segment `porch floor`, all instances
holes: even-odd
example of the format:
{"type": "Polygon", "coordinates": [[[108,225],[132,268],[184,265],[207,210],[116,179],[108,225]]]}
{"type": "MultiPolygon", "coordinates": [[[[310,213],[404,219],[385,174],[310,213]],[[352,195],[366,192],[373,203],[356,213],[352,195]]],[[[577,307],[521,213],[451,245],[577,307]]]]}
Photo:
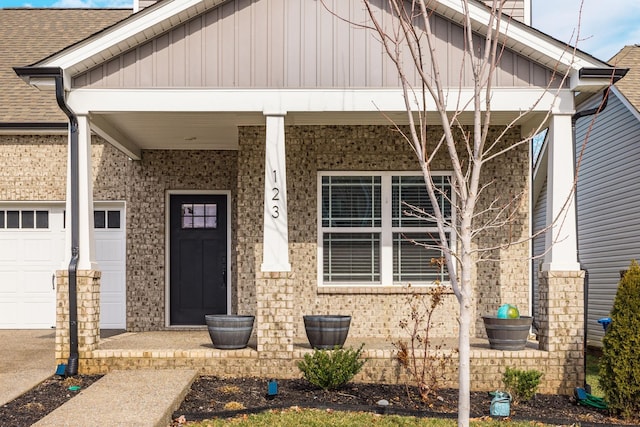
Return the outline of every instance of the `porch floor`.
{"type": "MultiPolygon", "coordinates": [[[[212,344],[206,329],[199,330],[182,330],[139,332],[126,332],[118,333],[110,332],[104,333],[96,350],[101,351],[111,350],[130,351],[183,351],[208,350],[217,351],[212,344]]],[[[349,337],[344,346],[356,348],[364,343],[364,351],[374,351],[378,350],[389,351],[395,349],[391,343],[394,339],[363,337],[349,337]]],[[[457,337],[448,339],[433,339],[433,346],[439,346],[444,350],[457,349],[457,337]]],[[[471,338],[471,345],[474,350],[490,350],[487,339],[471,338]]],[[[310,346],[306,338],[294,339],[294,350],[311,350],[310,346]]],[[[247,349],[239,350],[225,350],[226,353],[233,353],[251,351],[256,351],[256,340],[254,336],[249,342],[247,349]]],[[[536,349],[537,343],[529,341],[527,348],[536,349]]]]}

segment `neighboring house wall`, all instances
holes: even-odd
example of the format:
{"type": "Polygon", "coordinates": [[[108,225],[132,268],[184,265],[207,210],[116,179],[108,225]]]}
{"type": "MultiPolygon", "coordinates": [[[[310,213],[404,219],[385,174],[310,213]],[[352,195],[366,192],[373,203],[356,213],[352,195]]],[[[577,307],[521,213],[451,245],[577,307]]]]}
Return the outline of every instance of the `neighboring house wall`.
{"type": "MultiPolygon", "coordinates": [[[[396,68],[385,53],[379,41],[366,30],[339,20],[326,10],[320,1],[297,0],[248,2],[236,0],[224,4],[172,29],[168,32],[80,75],[74,76],[73,86],[78,88],[159,87],[247,87],[270,88],[321,88],[400,87],[396,68]]],[[[461,63],[466,42],[463,27],[435,14],[430,18],[437,38],[435,53],[442,69],[442,85],[454,87],[472,87],[471,68],[448,67],[444,64],[461,63]]],[[[557,86],[560,79],[551,80],[555,71],[543,67],[509,49],[501,51],[493,87],[557,86]]],[[[334,2],[336,14],[358,24],[369,21],[365,9],[357,1],[334,2]]],[[[406,67],[407,78],[419,87],[419,79],[414,67],[406,67]]],[[[477,34],[473,42],[478,46],[485,46],[477,34]]]]}
{"type": "Polygon", "coordinates": [[[533,232],[534,236],[533,243],[532,283],[532,313],[534,317],[534,327],[538,328],[537,320],[540,315],[540,297],[539,274],[544,259],[545,247],[545,233],[540,231],[545,229],[546,225],[547,191],[547,184],[546,179],[535,202],[534,200],[533,221],[533,232]],[[537,232],[541,234],[536,236],[537,232]]]}
{"type": "MultiPolygon", "coordinates": [[[[612,93],[607,108],[591,123],[593,116],[578,120],[576,134],[578,159],[585,138],[591,127],[579,169],[578,192],[578,227],[580,261],[589,274],[588,343],[600,346],[604,328],[596,322],[600,317],[609,317],[620,276],[620,271],[628,268],[631,259],[640,259],[640,190],[637,185],[640,180],[640,118],[635,110],[612,93]]],[[[602,100],[599,96],[583,108],[595,108],[602,100]]]]}

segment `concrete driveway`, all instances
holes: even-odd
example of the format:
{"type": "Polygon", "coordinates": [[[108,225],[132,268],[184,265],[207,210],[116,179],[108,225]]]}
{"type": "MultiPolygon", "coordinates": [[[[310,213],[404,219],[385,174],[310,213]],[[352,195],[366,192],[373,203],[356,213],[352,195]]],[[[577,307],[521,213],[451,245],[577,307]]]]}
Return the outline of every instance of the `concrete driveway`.
{"type": "Polygon", "coordinates": [[[7,403],[27,391],[54,374],[56,369],[54,353],[55,337],[55,330],[0,330],[0,385],[0,405],[7,403]]]}

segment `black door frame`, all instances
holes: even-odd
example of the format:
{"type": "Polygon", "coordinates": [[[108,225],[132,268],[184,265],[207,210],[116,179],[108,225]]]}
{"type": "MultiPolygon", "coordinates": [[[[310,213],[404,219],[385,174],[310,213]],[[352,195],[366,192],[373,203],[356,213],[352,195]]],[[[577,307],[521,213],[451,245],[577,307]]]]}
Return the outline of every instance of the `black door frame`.
{"type": "Polygon", "coordinates": [[[227,254],[227,294],[226,298],[227,314],[231,314],[231,274],[231,226],[231,190],[168,190],[165,194],[165,326],[174,328],[189,327],[188,325],[171,325],[170,320],[170,273],[170,260],[170,243],[170,200],[172,195],[221,195],[226,197],[227,203],[227,208],[225,213],[227,216],[227,246],[226,250],[227,254]]]}

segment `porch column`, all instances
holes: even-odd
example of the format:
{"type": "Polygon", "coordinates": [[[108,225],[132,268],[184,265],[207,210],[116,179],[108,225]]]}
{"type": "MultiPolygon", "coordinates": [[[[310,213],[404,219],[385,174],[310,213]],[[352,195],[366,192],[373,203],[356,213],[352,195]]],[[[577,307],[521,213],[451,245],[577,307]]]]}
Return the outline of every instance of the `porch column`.
{"type": "Polygon", "coordinates": [[[571,124],[571,114],[555,114],[551,116],[548,134],[548,164],[546,224],[550,225],[545,236],[545,246],[547,250],[542,267],[542,271],[580,271],[580,266],[577,260],[576,210],[574,186],[575,174],[573,156],[573,138],[571,124]]]}
{"type": "Polygon", "coordinates": [[[582,385],[584,380],[583,365],[584,337],[584,275],[577,260],[576,209],[574,185],[575,181],[573,137],[571,123],[572,114],[554,114],[550,121],[548,143],[547,205],[546,222],[549,227],[545,234],[546,253],[542,267],[542,271],[538,273],[540,307],[536,321],[538,326],[539,349],[550,353],[545,374],[554,379],[549,382],[549,386],[562,394],[571,393],[574,388],[582,385]]]}
{"type": "MultiPolygon", "coordinates": [[[[78,237],[79,255],[77,270],[77,284],[76,288],[77,302],[78,338],[79,365],[82,370],[99,340],[100,272],[96,270],[93,211],[91,145],[91,134],[88,116],[77,116],[78,124],[78,176],[74,178],[71,168],[71,150],[69,149],[67,163],[67,177],[64,262],[61,270],[57,272],[56,350],[56,357],[60,363],[69,353],[69,280],[68,269],[71,258],[71,218],[72,212],[71,195],[72,180],[77,179],[79,211],[78,215],[79,233],[78,237]]],[[[69,132],[69,148],[71,147],[71,132],[69,132]]]]}
{"type": "MultiPolygon", "coordinates": [[[[78,270],[96,270],[93,209],[92,167],[91,152],[91,133],[87,116],[77,116],[78,124],[78,155],[79,159],[78,170],[79,206],[79,257],[78,270]]],[[[67,164],[66,214],[65,219],[65,255],[64,268],[68,267],[71,257],[71,190],[72,175],[71,170],[71,154],[69,149],[67,164]]]]}
{"type": "Polygon", "coordinates": [[[259,355],[261,375],[266,376],[281,376],[294,370],[295,366],[293,359],[294,309],[293,304],[294,278],[289,261],[288,236],[287,193],[285,150],[284,113],[265,113],[266,119],[265,152],[264,221],[264,229],[262,251],[262,262],[258,271],[257,264],[255,281],[257,306],[256,316],[257,324],[257,350],[259,355]]]}
{"type": "Polygon", "coordinates": [[[284,113],[278,114],[265,114],[266,118],[265,170],[264,205],[263,263],[260,270],[264,272],[286,272],[291,271],[288,253],[288,228],[286,194],[287,190],[286,179],[285,146],[284,119],[284,113]]]}

